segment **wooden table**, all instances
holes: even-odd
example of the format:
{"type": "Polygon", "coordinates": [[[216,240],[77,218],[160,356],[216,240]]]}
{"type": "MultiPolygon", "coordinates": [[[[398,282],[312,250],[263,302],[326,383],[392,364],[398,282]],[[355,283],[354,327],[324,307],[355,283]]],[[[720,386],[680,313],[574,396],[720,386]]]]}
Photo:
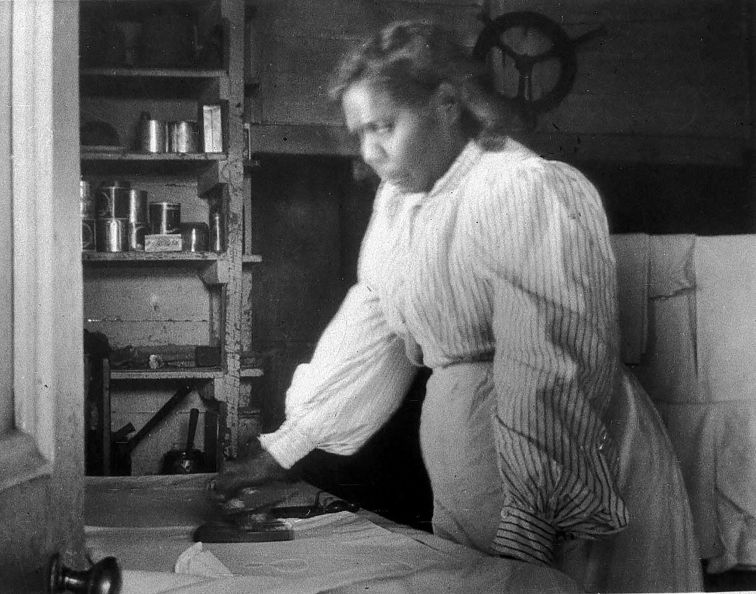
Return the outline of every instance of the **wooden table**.
{"type": "MultiPolygon", "coordinates": [[[[211,474],[129,477],[88,477],[86,492],[85,513],[88,546],[94,561],[108,555],[116,556],[124,572],[123,594],[146,594],[171,591],[184,593],[267,592],[363,592],[369,588],[371,592],[458,592],[462,591],[573,592],[580,590],[562,573],[510,560],[491,557],[424,532],[390,522],[366,510],[325,514],[311,518],[290,520],[294,539],[285,541],[222,544],[194,543],[192,537],[196,527],[213,515],[214,509],[207,497],[206,484],[211,474]]],[[[279,483],[260,490],[260,500],[281,500],[281,506],[312,505],[319,490],[305,483],[279,483]]]]}

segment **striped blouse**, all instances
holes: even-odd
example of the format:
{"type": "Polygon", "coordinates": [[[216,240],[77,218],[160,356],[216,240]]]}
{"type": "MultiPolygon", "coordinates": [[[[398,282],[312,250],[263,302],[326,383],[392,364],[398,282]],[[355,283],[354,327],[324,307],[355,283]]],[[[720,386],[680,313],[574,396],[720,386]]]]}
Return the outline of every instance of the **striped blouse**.
{"type": "Polygon", "coordinates": [[[360,255],[357,281],[320,339],[310,363],[298,366],[286,396],[286,419],[279,430],[261,437],[262,444],[282,466],[289,467],[315,447],[343,455],[356,451],[398,408],[419,363],[434,368],[466,361],[493,360],[496,395],[496,444],[506,501],[493,549],[504,555],[549,565],[557,539],[574,536],[588,538],[618,531],[628,524],[627,511],[615,487],[616,453],[602,420],[620,372],[615,267],[604,211],[596,190],[578,171],[563,163],[546,161],[512,140],[501,151],[487,152],[471,141],[429,193],[406,194],[389,184],[381,185],[360,255]]]}

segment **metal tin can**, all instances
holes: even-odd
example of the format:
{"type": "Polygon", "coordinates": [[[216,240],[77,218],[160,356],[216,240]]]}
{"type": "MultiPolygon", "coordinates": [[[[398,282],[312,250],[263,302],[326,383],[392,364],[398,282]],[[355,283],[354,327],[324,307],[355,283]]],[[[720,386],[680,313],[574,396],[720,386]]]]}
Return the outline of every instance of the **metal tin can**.
{"type": "Polygon", "coordinates": [[[183,248],[184,251],[199,252],[208,250],[209,234],[208,225],[205,223],[193,222],[191,223],[185,223],[181,224],[181,229],[183,248]]]}
{"type": "Polygon", "coordinates": [[[152,153],[163,153],[168,151],[167,123],[163,121],[151,119],[142,119],[140,122],[140,148],[143,152],[152,153]]]}
{"type": "Polygon", "coordinates": [[[136,222],[130,221],[128,224],[128,251],[144,251],[145,247],[145,236],[147,235],[148,229],[146,222],[136,222]]]}
{"type": "Polygon", "coordinates": [[[128,190],[129,200],[129,207],[128,218],[130,223],[141,223],[145,225],[148,221],[148,194],[145,190],[132,189],[128,190]]]}
{"type": "Polygon", "coordinates": [[[129,218],[129,199],[130,189],[125,187],[117,186],[103,186],[98,189],[96,200],[96,208],[97,218],[108,219],[117,218],[115,219],[129,218]]]}
{"type": "Polygon", "coordinates": [[[149,213],[150,229],[153,234],[177,234],[181,232],[180,225],[180,203],[162,202],[154,202],[149,204],[149,213]]]}
{"type": "Polygon", "coordinates": [[[177,121],[169,123],[169,151],[177,153],[197,153],[197,123],[194,121],[177,121]]]}
{"type": "Polygon", "coordinates": [[[128,220],[124,218],[103,218],[97,220],[96,229],[96,239],[97,251],[104,252],[122,252],[128,250],[128,220]]]}
{"type": "Polygon", "coordinates": [[[90,183],[84,180],[80,180],[80,214],[82,219],[94,219],[96,216],[96,210],[95,201],[91,191],[90,183]]]}
{"type": "Polygon", "coordinates": [[[82,251],[94,251],[96,248],[96,222],[94,218],[81,218],[81,233],[82,251]]]}

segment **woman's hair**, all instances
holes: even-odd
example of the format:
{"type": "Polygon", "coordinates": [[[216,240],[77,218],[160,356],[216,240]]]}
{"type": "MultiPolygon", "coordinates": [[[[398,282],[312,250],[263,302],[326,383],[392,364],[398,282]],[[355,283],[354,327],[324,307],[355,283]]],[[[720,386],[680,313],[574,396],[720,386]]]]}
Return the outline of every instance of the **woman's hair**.
{"type": "Polygon", "coordinates": [[[469,138],[474,138],[485,148],[500,148],[506,139],[506,126],[512,115],[493,89],[485,64],[471,57],[464,47],[456,41],[451,33],[433,24],[421,21],[404,21],[391,24],[365,40],[346,56],[333,74],[329,96],[339,102],[350,85],[364,81],[388,94],[395,102],[412,107],[426,104],[441,83],[447,83],[454,88],[462,110],[462,128],[469,138]]]}

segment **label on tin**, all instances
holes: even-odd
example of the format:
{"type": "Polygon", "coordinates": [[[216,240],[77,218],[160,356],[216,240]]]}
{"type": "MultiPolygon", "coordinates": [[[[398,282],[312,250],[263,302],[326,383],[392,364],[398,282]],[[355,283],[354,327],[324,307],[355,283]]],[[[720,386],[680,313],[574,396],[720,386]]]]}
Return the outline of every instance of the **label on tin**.
{"type": "Polygon", "coordinates": [[[181,235],[173,234],[149,234],[145,236],[145,252],[151,252],[174,251],[182,251],[182,246],[183,244],[181,235]]]}

